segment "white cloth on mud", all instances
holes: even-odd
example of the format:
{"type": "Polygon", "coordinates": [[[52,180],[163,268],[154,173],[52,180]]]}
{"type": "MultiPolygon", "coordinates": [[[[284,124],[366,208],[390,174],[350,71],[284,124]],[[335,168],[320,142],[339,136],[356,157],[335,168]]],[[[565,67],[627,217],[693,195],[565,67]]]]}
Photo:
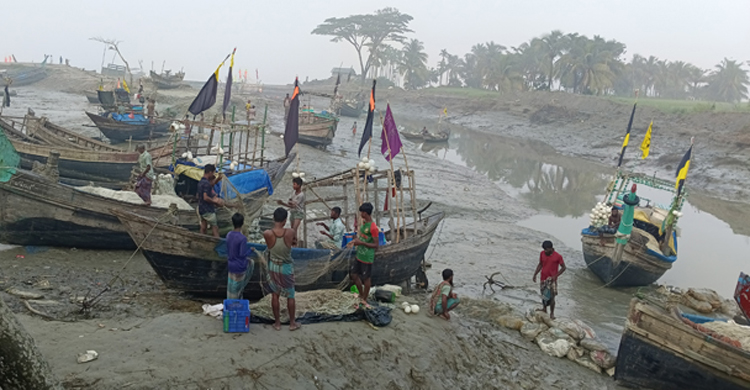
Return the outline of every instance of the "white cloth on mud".
{"type": "MultiPolygon", "coordinates": [[[[116,200],[133,204],[143,204],[143,200],[134,192],[130,191],[120,191],[104,188],[92,186],[84,186],[82,187],[75,187],[77,190],[88,193],[116,200]]],[[[176,204],[179,210],[186,210],[191,211],[195,209],[183,199],[177,196],[165,195],[152,195],[152,207],[166,209],[173,203],[176,204]]]]}
{"type": "Polygon", "coordinates": [[[204,315],[208,315],[218,319],[222,319],[223,315],[223,304],[218,304],[214,305],[206,304],[202,305],[203,313],[204,315]]]}

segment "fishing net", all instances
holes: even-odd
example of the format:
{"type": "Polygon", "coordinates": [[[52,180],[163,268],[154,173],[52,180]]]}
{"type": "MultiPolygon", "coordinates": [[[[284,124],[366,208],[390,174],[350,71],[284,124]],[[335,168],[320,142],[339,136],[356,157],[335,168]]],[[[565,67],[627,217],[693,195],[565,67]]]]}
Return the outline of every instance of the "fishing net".
{"type": "MultiPolygon", "coordinates": [[[[356,312],[359,299],[357,295],[351,293],[333,289],[302,292],[295,293],[296,313],[296,318],[302,322],[341,321],[344,316],[353,314],[356,312]]],[[[271,295],[266,295],[263,299],[250,305],[252,316],[259,322],[266,322],[274,320],[271,304],[271,295]]],[[[289,323],[289,314],[287,308],[287,299],[280,296],[280,318],[282,323],[289,323]]]]}
{"type": "Polygon", "coordinates": [[[9,181],[12,175],[16,173],[16,169],[20,162],[20,157],[11,143],[6,136],[3,131],[0,130],[0,182],[5,182],[9,181]]]}

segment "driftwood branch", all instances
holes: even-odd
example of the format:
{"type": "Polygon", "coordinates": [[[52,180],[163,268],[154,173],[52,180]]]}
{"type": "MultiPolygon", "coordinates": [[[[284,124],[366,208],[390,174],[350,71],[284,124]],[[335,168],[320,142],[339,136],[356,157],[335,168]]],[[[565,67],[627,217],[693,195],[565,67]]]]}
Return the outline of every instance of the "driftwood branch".
{"type": "Polygon", "coordinates": [[[119,41],[112,39],[105,39],[101,37],[93,37],[89,39],[95,41],[108,45],[110,50],[114,50],[125,65],[130,80],[129,80],[131,87],[133,84],[133,76],[129,64],[120,51],[118,46],[121,41],[119,41]]]}

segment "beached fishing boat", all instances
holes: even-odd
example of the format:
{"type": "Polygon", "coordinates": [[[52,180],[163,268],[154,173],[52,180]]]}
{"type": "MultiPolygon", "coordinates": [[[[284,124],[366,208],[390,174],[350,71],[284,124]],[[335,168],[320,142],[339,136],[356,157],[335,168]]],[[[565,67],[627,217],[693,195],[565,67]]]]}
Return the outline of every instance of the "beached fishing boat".
{"type": "Polygon", "coordinates": [[[692,321],[675,308],[663,308],[654,303],[633,299],[630,306],[626,327],[620,342],[614,378],[619,382],[633,387],[666,390],[734,390],[750,388],[750,353],[742,349],[738,341],[708,329],[706,324],[698,324],[692,321]]]}
{"type": "MultiPolygon", "coordinates": [[[[132,169],[137,163],[139,154],[134,151],[126,151],[76,133],[53,124],[45,119],[27,115],[23,118],[0,117],[0,129],[11,142],[21,158],[21,168],[31,170],[35,161],[45,165],[51,152],[55,151],[59,153],[58,168],[62,182],[75,183],[66,179],[78,180],[87,182],[91,181],[109,188],[122,188],[130,179],[132,169]]],[[[153,157],[155,166],[166,166],[171,160],[172,145],[168,145],[149,150],[153,157]]]]}
{"type": "MultiPolygon", "coordinates": [[[[173,216],[167,216],[167,210],[163,209],[124,202],[82,191],[74,187],[58,183],[38,174],[24,170],[18,169],[8,182],[0,183],[0,242],[17,245],[35,245],[103,249],[133,249],[135,245],[124,228],[112,214],[112,210],[131,210],[148,217],[165,220],[187,229],[197,231],[199,227],[199,221],[194,209],[177,211],[173,216]]],[[[243,208],[250,217],[257,215],[268,196],[268,187],[263,187],[241,195],[243,208]]],[[[278,182],[294,156],[290,159],[269,162],[263,167],[271,178],[272,182],[278,182]]],[[[220,229],[230,229],[232,211],[221,207],[216,213],[220,229]]]]}
{"type": "Polygon", "coordinates": [[[178,88],[181,84],[184,78],[185,74],[184,72],[179,72],[172,74],[168,71],[161,75],[153,71],[150,71],[150,77],[153,83],[160,89],[171,89],[178,88]]]}
{"type": "Polygon", "coordinates": [[[742,313],[747,321],[750,321],[750,276],[741,272],[738,281],[734,295],[734,297],[740,308],[742,313]]]}
{"type": "Polygon", "coordinates": [[[12,87],[18,87],[30,85],[35,83],[44,79],[48,76],[47,70],[43,67],[37,68],[24,68],[14,71],[8,71],[6,77],[12,79],[12,87]]]}
{"type": "Polygon", "coordinates": [[[351,101],[346,101],[342,103],[339,109],[339,115],[344,116],[358,118],[362,114],[365,103],[363,100],[349,100],[351,101]]]}
{"type": "Polygon", "coordinates": [[[332,143],[338,124],[340,118],[324,113],[317,113],[305,111],[299,114],[299,137],[298,142],[317,147],[324,147],[332,143]]]}
{"type": "Polygon", "coordinates": [[[106,137],[114,142],[123,142],[129,140],[147,140],[166,135],[172,122],[158,119],[153,123],[149,123],[148,119],[139,114],[135,114],[133,118],[129,118],[128,114],[105,113],[105,116],[88,112],[86,114],[106,137]]]}
{"type": "Polygon", "coordinates": [[[645,286],[654,283],[668,270],[677,259],[677,239],[676,222],[686,195],[685,191],[678,195],[674,190],[674,183],[643,175],[619,173],[610,185],[611,190],[604,201],[592,213],[606,214],[599,219],[599,223],[592,221],[590,226],[582,230],[581,237],[584,259],[589,269],[603,281],[607,287],[645,286]],[[647,199],[639,198],[635,193],[635,184],[643,185],[676,194],[670,207],[661,207],[647,199]],[[603,226],[612,207],[616,207],[621,214],[621,221],[617,230],[603,226]],[[632,185],[631,191],[623,195],[623,189],[632,185]]]}
{"type": "Polygon", "coordinates": [[[89,103],[94,104],[100,104],[98,91],[84,91],[84,94],[89,102],[89,103]]]}
{"type": "MultiPolygon", "coordinates": [[[[121,210],[115,212],[134,240],[140,244],[145,257],[167,287],[197,295],[212,296],[226,296],[227,271],[226,240],[190,232],[182,228],[160,223],[154,219],[141,216],[135,213],[121,210]]],[[[419,270],[431,239],[444,214],[440,213],[427,217],[406,228],[411,231],[416,227],[418,233],[396,243],[391,243],[378,248],[373,265],[372,281],[373,285],[401,283],[410,279],[419,270]]],[[[335,251],[318,249],[292,248],[292,256],[295,262],[296,291],[336,288],[349,275],[349,264],[354,254],[353,250],[335,251]]],[[[261,266],[256,266],[250,282],[244,292],[245,299],[259,299],[264,295],[261,280],[261,266]]],[[[265,245],[247,243],[250,247],[262,252],[266,249],[265,245]]],[[[392,232],[385,232],[387,240],[392,240],[392,232]]],[[[253,252],[253,256],[257,262],[257,252],[253,252]]]]}

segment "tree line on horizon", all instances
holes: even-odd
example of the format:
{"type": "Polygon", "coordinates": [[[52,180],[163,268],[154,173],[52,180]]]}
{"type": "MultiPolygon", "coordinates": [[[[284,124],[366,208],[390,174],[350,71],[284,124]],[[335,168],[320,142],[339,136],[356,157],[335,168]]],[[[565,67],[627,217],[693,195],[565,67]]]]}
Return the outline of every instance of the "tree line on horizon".
{"type": "Polygon", "coordinates": [[[413,32],[408,26],[413,18],[393,8],[384,8],[372,14],[327,19],[313,30],[311,34],[331,36],[333,42],[347,42],[354,46],[358,56],[362,78],[382,78],[408,89],[417,89],[432,86],[467,87],[501,92],[555,90],[579,94],[613,96],[632,96],[635,90],[640,90],[644,96],[672,99],[708,100],[735,103],[747,98],[750,80],[742,62],[725,58],[712,69],[702,69],[688,62],[663,60],[656,57],[634,54],[629,61],[624,59],[626,44],[615,40],[608,40],[597,35],[592,38],[583,35],[555,30],[514,47],[507,47],[492,41],[476,44],[463,56],[440,50],[437,67],[427,67],[428,56],[421,41],[407,38],[405,34],[413,32]]]}

